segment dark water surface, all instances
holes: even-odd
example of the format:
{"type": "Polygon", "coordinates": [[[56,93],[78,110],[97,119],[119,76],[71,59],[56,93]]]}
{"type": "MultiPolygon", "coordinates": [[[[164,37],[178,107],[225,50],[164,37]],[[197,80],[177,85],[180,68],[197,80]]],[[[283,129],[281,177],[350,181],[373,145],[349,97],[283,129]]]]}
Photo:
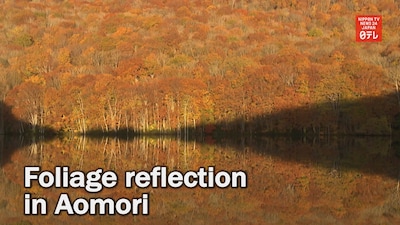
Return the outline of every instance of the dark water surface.
{"type": "Polygon", "coordinates": [[[20,137],[12,138],[2,136],[0,141],[1,151],[0,194],[0,224],[190,224],[400,224],[399,160],[397,152],[392,140],[386,137],[313,139],[269,138],[251,139],[239,138],[235,141],[215,141],[210,139],[205,142],[184,141],[171,138],[140,138],[122,139],[107,137],[92,139],[81,137],[47,140],[38,138],[34,140],[20,137]],[[167,167],[169,171],[175,170],[183,172],[191,170],[198,171],[200,167],[214,166],[216,171],[245,171],[247,175],[247,188],[154,188],[124,187],[124,171],[151,171],[155,165],[167,167]],[[41,188],[36,181],[31,188],[24,188],[24,170],[25,166],[40,166],[42,171],[46,170],[53,171],[56,166],[69,166],[69,171],[80,170],[85,172],[100,169],[104,171],[113,170],[118,176],[118,185],[113,188],[105,188],[99,193],[89,193],[83,188],[41,188]],[[149,215],[68,215],[64,212],[57,216],[53,213],[61,193],[67,193],[71,201],[80,198],[111,198],[115,200],[122,198],[140,198],[144,193],[148,193],[149,215]],[[29,193],[31,198],[43,198],[47,203],[47,215],[24,215],[24,193],[29,193]]]}

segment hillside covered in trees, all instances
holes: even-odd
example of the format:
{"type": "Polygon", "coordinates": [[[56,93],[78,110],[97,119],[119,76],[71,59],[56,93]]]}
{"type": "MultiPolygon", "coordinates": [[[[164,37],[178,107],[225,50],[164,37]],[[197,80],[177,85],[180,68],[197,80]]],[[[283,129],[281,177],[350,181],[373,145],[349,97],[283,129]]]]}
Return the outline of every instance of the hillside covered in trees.
{"type": "Polygon", "coordinates": [[[99,1],[2,1],[0,8],[0,54],[0,92],[5,104],[10,107],[10,115],[2,114],[3,132],[44,132],[46,128],[61,132],[86,133],[90,131],[170,132],[187,128],[203,132],[221,131],[247,133],[291,133],[295,131],[311,134],[365,134],[388,135],[400,109],[400,15],[399,2],[392,0],[333,0],[314,1],[306,0],[267,1],[253,0],[175,1],[171,0],[99,1]],[[355,43],[355,15],[383,15],[383,41],[378,43],[355,43]],[[8,117],[14,117],[25,123],[7,123],[8,117]],[[379,96],[389,96],[382,101],[375,101],[379,96]]]}

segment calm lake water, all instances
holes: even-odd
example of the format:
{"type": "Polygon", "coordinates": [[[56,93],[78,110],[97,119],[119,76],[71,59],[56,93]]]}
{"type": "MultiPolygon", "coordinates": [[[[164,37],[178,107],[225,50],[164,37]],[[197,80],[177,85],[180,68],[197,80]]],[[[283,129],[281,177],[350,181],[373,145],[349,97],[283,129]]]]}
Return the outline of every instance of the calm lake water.
{"type": "Polygon", "coordinates": [[[2,136],[0,141],[1,147],[0,195],[0,224],[198,224],[400,224],[400,189],[398,181],[400,165],[398,156],[390,138],[383,137],[327,139],[304,139],[276,138],[224,140],[219,141],[209,140],[202,142],[177,140],[173,138],[140,138],[122,139],[107,137],[92,139],[80,137],[46,140],[42,139],[30,140],[21,137],[11,138],[2,136]],[[214,166],[216,171],[245,171],[247,175],[247,188],[140,188],[136,187],[128,188],[124,186],[124,171],[151,171],[155,165],[167,167],[169,171],[175,170],[183,172],[191,170],[198,171],[200,167],[214,166]],[[70,171],[79,170],[87,172],[100,168],[104,171],[113,170],[118,176],[118,185],[113,188],[105,188],[99,193],[89,193],[83,188],[42,188],[34,181],[31,188],[24,188],[24,170],[25,166],[40,166],[42,170],[54,171],[56,166],[68,166],[70,171]],[[86,199],[95,198],[129,199],[141,197],[143,193],[148,193],[149,215],[68,215],[64,212],[56,216],[53,212],[62,193],[68,193],[71,202],[82,197],[86,199]],[[24,215],[24,193],[30,193],[31,199],[42,198],[47,202],[47,215],[24,215]]]}

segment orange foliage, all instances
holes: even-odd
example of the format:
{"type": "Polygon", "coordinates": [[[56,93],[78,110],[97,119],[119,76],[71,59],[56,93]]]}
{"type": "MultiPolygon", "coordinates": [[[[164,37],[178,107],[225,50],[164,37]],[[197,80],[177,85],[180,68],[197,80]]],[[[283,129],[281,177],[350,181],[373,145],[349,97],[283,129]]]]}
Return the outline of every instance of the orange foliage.
{"type": "MultiPolygon", "coordinates": [[[[147,130],[176,129],[184,125],[238,120],[242,127],[253,118],[263,118],[293,108],[298,108],[326,103],[334,106],[317,109],[331,121],[338,120],[335,116],[343,101],[387,93],[388,88],[393,91],[393,75],[388,76],[387,69],[380,61],[372,63],[359,55],[367,52],[371,58],[382,58],[392,65],[396,60],[396,45],[374,47],[354,44],[349,31],[349,15],[362,8],[379,9],[388,20],[383,45],[390,42],[399,31],[394,19],[399,13],[392,10],[399,4],[386,1],[375,3],[338,2],[272,1],[179,1],[153,1],[131,3],[115,2],[86,2],[68,1],[64,3],[38,3],[6,2],[1,9],[6,18],[12,18],[1,25],[4,30],[1,63],[3,69],[4,91],[20,84],[8,93],[7,99],[14,107],[16,115],[23,117],[30,107],[22,93],[38,92],[34,97],[41,96],[41,122],[50,127],[77,130],[84,128],[108,130],[124,126],[147,130]]],[[[298,129],[313,125],[305,116],[288,115],[283,126],[297,126],[298,129]]],[[[384,112],[390,117],[397,112],[384,112]]]]}

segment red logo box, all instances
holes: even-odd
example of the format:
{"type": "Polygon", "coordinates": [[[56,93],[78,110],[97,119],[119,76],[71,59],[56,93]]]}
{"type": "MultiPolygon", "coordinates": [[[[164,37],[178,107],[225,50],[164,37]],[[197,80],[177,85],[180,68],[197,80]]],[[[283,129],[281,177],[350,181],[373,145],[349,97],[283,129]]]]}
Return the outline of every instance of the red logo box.
{"type": "Polygon", "coordinates": [[[380,15],[357,15],[356,18],[356,41],[359,42],[378,42],[382,41],[382,16],[380,15]]]}

